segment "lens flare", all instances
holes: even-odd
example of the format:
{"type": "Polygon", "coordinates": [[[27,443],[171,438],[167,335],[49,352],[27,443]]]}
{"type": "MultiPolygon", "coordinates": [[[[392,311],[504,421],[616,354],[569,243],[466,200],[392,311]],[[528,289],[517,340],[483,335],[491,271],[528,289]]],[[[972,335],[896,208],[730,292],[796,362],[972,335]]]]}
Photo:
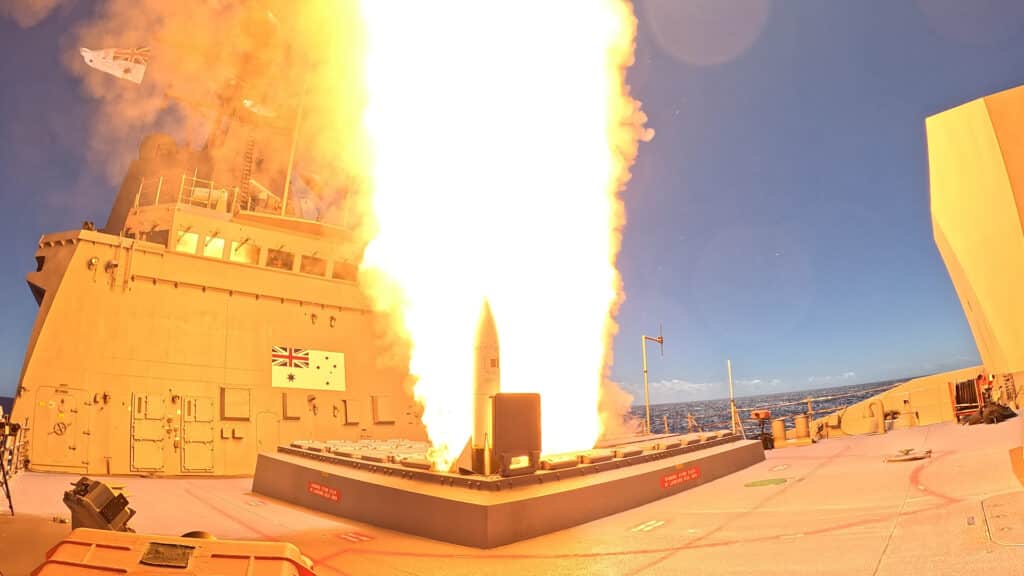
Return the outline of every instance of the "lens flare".
{"type": "Polygon", "coordinates": [[[411,345],[410,371],[417,379],[415,394],[422,404],[435,468],[448,469],[471,435],[475,333],[483,300],[490,301],[501,347],[501,390],[541,393],[544,453],[589,449],[600,435],[599,395],[609,364],[615,311],[623,296],[615,264],[625,216],[620,196],[640,140],[650,136],[638,103],[630,98],[624,71],[632,63],[636,21],[630,4],[621,0],[478,2],[472,0],[394,4],[367,0],[360,6],[365,25],[366,108],[364,122],[369,144],[372,208],[377,230],[364,255],[363,280],[378,308],[394,313],[411,345]]]}

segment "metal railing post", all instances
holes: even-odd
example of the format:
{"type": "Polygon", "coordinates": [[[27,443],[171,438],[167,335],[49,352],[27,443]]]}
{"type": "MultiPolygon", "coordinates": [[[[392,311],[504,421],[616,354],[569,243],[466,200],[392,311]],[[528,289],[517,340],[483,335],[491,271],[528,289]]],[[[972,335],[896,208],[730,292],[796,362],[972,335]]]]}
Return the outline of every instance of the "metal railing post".
{"type": "Polygon", "coordinates": [[[651,434],[651,422],[650,407],[647,363],[646,352],[646,341],[650,341],[658,343],[661,348],[663,356],[663,344],[664,340],[659,328],[659,337],[656,338],[644,335],[641,336],[642,346],[642,365],[643,377],[644,399],[645,409],[644,434],[651,434]]]}
{"type": "Polygon", "coordinates": [[[160,191],[161,193],[162,186],[163,176],[160,176],[155,196],[154,205],[159,205],[160,191]]]}

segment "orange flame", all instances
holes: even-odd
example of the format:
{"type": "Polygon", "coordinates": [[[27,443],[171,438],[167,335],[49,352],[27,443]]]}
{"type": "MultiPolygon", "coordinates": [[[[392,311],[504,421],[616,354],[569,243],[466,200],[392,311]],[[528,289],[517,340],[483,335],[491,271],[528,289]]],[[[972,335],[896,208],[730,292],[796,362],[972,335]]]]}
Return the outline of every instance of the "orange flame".
{"type": "Polygon", "coordinates": [[[471,435],[475,332],[482,300],[490,300],[501,345],[502,391],[541,393],[544,453],[590,449],[601,433],[598,397],[611,360],[610,346],[615,330],[614,313],[624,294],[615,264],[625,217],[619,194],[628,178],[639,140],[652,135],[642,127],[646,120],[625,85],[625,69],[632,63],[636,21],[631,5],[623,0],[485,3],[465,1],[393,4],[370,0],[361,6],[366,28],[366,127],[372,159],[369,177],[377,233],[365,252],[363,276],[378,307],[396,313],[412,346],[410,370],[418,379],[414,393],[424,406],[423,420],[433,445],[432,458],[437,469],[448,469],[471,435]]]}

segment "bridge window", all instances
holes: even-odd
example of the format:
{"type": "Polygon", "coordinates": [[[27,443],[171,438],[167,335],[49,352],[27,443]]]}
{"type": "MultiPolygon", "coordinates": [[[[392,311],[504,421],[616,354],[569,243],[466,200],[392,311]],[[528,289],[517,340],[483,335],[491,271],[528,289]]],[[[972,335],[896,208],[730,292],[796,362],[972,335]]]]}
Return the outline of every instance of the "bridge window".
{"type": "Polygon", "coordinates": [[[300,269],[302,273],[320,276],[324,276],[326,273],[326,260],[319,258],[305,255],[301,256],[300,269]]]}
{"type": "Polygon", "coordinates": [[[189,232],[179,231],[177,237],[175,248],[176,251],[181,252],[195,254],[197,251],[199,237],[197,233],[193,232],[189,232]]]}
{"type": "Polygon", "coordinates": [[[358,267],[351,263],[344,261],[335,261],[332,270],[332,278],[340,280],[355,281],[358,275],[358,267]]]}
{"type": "Polygon", "coordinates": [[[146,241],[166,246],[168,245],[169,235],[169,230],[163,229],[165,230],[155,230],[143,233],[141,238],[146,241]]]}
{"type": "Polygon", "coordinates": [[[292,270],[294,267],[294,254],[282,250],[268,249],[267,252],[267,260],[266,264],[268,267],[286,270],[292,270]]]}
{"type": "Polygon", "coordinates": [[[221,258],[223,257],[225,242],[224,238],[214,237],[207,237],[205,243],[203,251],[203,255],[208,257],[221,258]]]}
{"type": "Polygon", "coordinates": [[[260,249],[258,246],[248,243],[247,241],[239,242],[232,241],[229,256],[229,261],[250,264],[257,264],[259,259],[260,249]]]}

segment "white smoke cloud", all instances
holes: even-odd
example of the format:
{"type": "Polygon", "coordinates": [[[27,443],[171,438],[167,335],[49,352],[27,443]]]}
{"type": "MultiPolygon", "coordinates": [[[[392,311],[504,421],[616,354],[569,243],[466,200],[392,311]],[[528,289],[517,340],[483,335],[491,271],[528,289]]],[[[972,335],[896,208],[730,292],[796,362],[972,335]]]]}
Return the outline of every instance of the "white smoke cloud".
{"type": "MultiPolygon", "coordinates": [[[[735,385],[738,387],[750,387],[759,390],[770,388],[777,388],[782,384],[782,380],[777,378],[769,379],[753,378],[755,379],[739,379],[735,380],[735,385]]],[[[744,392],[751,392],[754,390],[744,390],[744,392]]]]}
{"type": "MultiPolygon", "coordinates": [[[[674,402],[704,400],[727,395],[727,384],[723,382],[694,382],[679,378],[674,378],[649,382],[651,403],[674,402]]],[[[643,402],[643,391],[642,384],[638,384],[636,388],[639,392],[636,397],[638,402],[643,402]]]]}
{"type": "Polygon", "coordinates": [[[7,17],[23,28],[33,27],[41,22],[60,6],[69,4],[69,0],[5,0],[0,6],[0,17],[7,17]]]}
{"type": "Polygon", "coordinates": [[[856,373],[853,371],[847,371],[838,375],[816,376],[812,376],[808,377],[807,381],[809,384],[822,383],[845,382],[856,378],[856,373]]]}
{"type": "Polygon", "coordinates": [[[711,390],[721,384],[707,382],[703,383],[697,383],[679,379],[669,379],[654,382],[649,384],[652,389],[671,392],[705,392],[711,390]]]}

